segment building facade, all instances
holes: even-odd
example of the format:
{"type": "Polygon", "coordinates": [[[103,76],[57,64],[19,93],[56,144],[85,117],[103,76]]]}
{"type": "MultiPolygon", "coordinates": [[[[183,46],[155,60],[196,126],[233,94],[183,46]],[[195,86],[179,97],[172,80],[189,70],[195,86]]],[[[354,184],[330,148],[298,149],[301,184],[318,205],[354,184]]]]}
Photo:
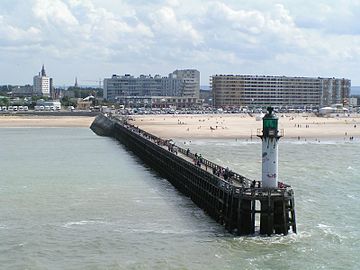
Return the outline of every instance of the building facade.
{"type": "Polygon", "coordinates": [[[118,99],[118,103],[122,104],[127,108],[137,108],[141,107],[150,108],[193,108],[198,107],[202,104],[199,104],[200,100],[198,98],[192,97],[167,96],[123,96],[118,99]]]}
{"type": "Polygon", "coordinates": [[[214,106],[218,108],[223,107],[237,107],[248,106],[252,107],[257,106],[263,107],[268,105],[284,107],[288,106],[293,107],[302,107],[307,106],[322,107],[337,103],[342,103],[348,98],[350,93],[351,81],[347,79],[323,78],[297,77],[273,76],[239,75],[213,75],[210,80],[213,96],[214,106]]]}
{"type": "Polygon", "coordinates": [[[33,95],[37,95],[49,97],[51,96],[52,82],[52,78],[46,76],[44,65],[43,64],[41,71],[38,75],[34,76],[33,81],[33,95]]]}
{"type": "Polygon", "coordinates": [[[177,78],[182,80],[184,84],[182,92],[182,96],[186,96],[199,98],[200,94],[200,73],[198,70],[192,69],[186,69],[184,70],[175,70],[172,74],[176,76],[177,78]]]}
{"type": "Polygon", "coordinates": [[[122,76],[114,75],[110,78],[104,78],[104,91],[103,98],[113,102],[125,97],[141,96],[146,97],[153,96],[190,97],[199,98],[200,80],[200,73],[196,70],[176,70],[167,77],[162,77],[158,75],[153,76],[149,75],[141,75],[137,78],[129,74],[122,76]]]}
{"type": "Polygon", "coordinates": [[[11,92],[13,97],[21,97],[32,96],[33,92],[33,86],[29,85],[24,85],[26,86],[15,86],[13,87],[11,92]]]}

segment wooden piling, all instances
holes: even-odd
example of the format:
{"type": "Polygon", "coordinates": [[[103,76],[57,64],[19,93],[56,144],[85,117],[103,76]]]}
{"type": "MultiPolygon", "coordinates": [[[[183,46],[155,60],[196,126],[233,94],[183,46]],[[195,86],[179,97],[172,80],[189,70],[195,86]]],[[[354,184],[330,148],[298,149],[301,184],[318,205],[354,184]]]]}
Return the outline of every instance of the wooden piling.
{"type": "Polygon", "coordinates": [[[255,181],[258,187],[253,186],[253,181],[236,173],[228,181],[212,173],[212,168],[225,170],[222,167],[210,161],[203,159],[199,167],[192,162],[193,154],[186,155],[186,150],[179,147],[176,154],[167,149],[170,145],[159,138],[124,122],[99,115],[94,121],[91,127],[97,134],[111,136],[117,139],[145,163],[167,179],[173,185],[186,196],[190,197],[193,202],[201,208],[211,217],[226,228],[230,232],[239,235],[250,235],[256,233],[256,218],[260,213],[260,234],[268,235],[277,234],[288,234],[290,228],[296,234],[294,194],[290,186],[286,186],[276,189],[264,189],[260,187],[260,183],[255,181]],[[260,202],[260,209],[256,209],[256,202],[260,202]]]}

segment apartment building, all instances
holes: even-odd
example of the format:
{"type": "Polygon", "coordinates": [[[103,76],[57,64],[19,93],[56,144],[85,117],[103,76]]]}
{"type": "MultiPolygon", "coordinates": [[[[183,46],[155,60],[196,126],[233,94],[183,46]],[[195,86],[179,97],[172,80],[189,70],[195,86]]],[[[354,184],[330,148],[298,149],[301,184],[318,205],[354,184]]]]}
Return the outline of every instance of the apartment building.
{"type": "Polygon", "coordinates": [[[115,101],[122,97],[129,96],[177,96],[181,94],[182,84],[181,80],[169,75],[169,77],[162,77],[158,75],[153,77],[150,75],[141,75],[137,78],[129,74],[126,74],[123,76],[114,75],[110,78],[104,79],[104,98],[110,101],[115,101]]]}
{"type": "Polygon", "coordinates": [[[298,77],[272,76],[242,75],[213,75],[210,79],[213,97],[214,106],[218,108],[223,107],[260,106],[262,107],[270,105],[283,107],[282,106],[302,107],[307,106],[322,107],[337,103],[341,103],[348,98],[350,93],[351,81],[347,79],[298,77]]]}
{"type": "Polygon", "coordinates": [[[33,77],[33,95],[38,95],[43,96],[50,97],[52,86],[52,78],[46,76],[44,65],[43,64],[41,71],[39,74],[33,77]]]}
{"type": "Polygon", "coordinates": [[[200,73],[198,70],[192,69],[186,69],[184,70],[175,70],[172,74],[183,81],[184,85],[183,84],[182,96],[186,96],[199,98],[200,92],[200,73]]]}
{"type": "Polygon", "coordinates": [[[200,80],[199,70],[176,70],[167,77],[162,77],[158,75],[153,76],[149,75],[141,75],[137,78],[129,74],[122,76],[114,75],[110,78],[104,78],[104,99],[111,101],[115,101],[125,97],[142,96],[146,97],[153,96],[169,96],[173,97],[175,96],[199,98],[200,80]]]}

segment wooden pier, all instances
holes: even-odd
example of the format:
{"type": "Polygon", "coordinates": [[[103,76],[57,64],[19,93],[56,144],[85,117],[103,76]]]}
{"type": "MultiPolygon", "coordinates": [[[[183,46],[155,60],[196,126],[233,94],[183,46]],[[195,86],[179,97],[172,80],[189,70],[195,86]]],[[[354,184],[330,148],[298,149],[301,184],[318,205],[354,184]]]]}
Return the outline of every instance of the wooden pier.
{"type": "Polygon", "coordinates": [[[190,198],[211,217],[226,228],[229,232],[239,235],[251,235],[257,233],[264,235],[281,234],[287,235],[291,229],[296,234],[296,227],[294,193],[290,186],[282,183],[276,188],[266,189],[261,187],[261,181],[253,181],[201,157],[196,156],[187,149],[176,146],[170,141],[162,139],[129,124],[125,121],[114,118],[109,118],[103,115],[98,115],[90,127],[96,134],[114,137],[122,143],[148,165],[164,177],[181,192],[190,198]]]}

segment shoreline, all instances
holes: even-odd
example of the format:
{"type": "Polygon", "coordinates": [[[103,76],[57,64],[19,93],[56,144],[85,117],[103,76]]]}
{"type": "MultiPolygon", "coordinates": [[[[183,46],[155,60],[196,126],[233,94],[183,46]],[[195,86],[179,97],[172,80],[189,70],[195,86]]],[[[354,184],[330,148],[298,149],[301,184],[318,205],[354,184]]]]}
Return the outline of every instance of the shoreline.
{"type": "MultiPolygon", "coordinates": [[[[242,114],[220,114],[216,115],[210,114],[203,114],[199,115],[142,115],[130,116],[129,122],[148,132],[165,139],[177,139],[181,140],[200,139],[228,139],[252,141],[258,140],[257,133],[261,131],[262,125],[262,121],[257,121],[256,117],[242,114]]],[[[334,118],[328,118],[312,116],[292,115],[278,115],[279,119],[279,129],[284,131],[284,136],[281,140],[311,141],[315,141],[327,139],[334,140],[349,141],[352,136],[356,141],[360,141],[360,117],[334,118]]],[[[0,115],[0,128],[63,127],[89,127],[95,118],[95,116],[85,116],[75,115],[71,116],[59,115],[31,115],[0,115]]]]}
{"type": "MultiPolygon", "coordinates": [[[[238,114],[207,115],[151,115],[131,116],[130,122],[142,129],[159,137],[167,139],[181,139],[185,140],[192,139],[225,139],[256,140],[258,132],[261,132],[262,126],[262,121],[253,116],[238,114]]],[[[278,115],[279,119],[279,129],[285,134],[281,139],[297,140],[301,141],[308,140],[334,139],[349,140],[353,136],[355,141],[360,139],[360,117],[332,118],[317,117],[312,115],[305,115],[287,114],[285,115],[278,115]]]]}
{"type": "Polygon", "coordinates": [[[93,121],[95,117],[93,116],[64,116],[58,115],[54,116],[46,115],[0,115],[0,128],[45,128],[78,127],[89,127],[93,121]]]}

